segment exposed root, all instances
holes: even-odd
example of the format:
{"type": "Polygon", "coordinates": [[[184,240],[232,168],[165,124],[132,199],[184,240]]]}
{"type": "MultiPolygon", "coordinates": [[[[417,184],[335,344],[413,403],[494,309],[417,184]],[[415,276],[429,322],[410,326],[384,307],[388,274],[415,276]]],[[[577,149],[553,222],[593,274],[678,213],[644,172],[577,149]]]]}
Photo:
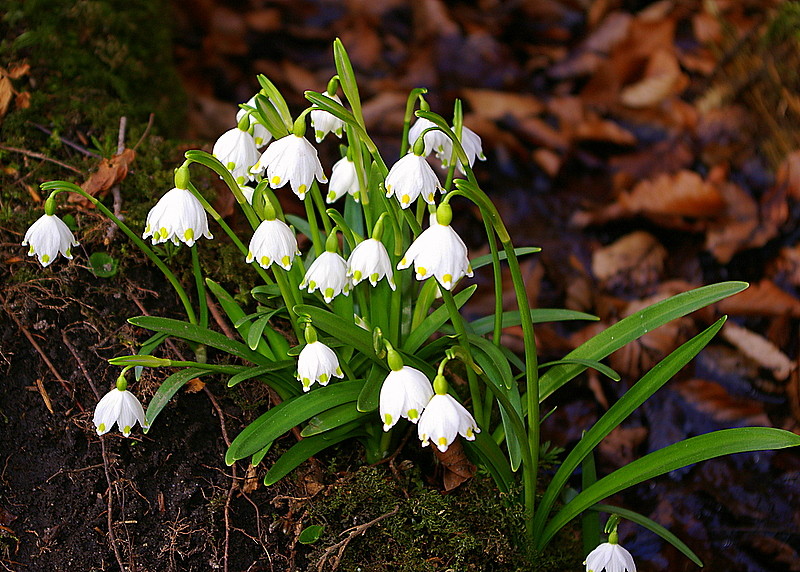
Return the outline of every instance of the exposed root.
{"type": "Polygon", "coordinates": [[[343,540],[331,546],[326,549],[317,565],[317,571],[322,572],[324,566],[331,557],[331,565],[330,572],[334,572],[338,567],[347,545],[355,538],[363,534],[370,528],[387,518],[396,514],[399,510],[399,504],[393,510],[378,517],[366,523],[353,527],[342,532],[341,535],[348,534],[343,540]],[[336,555],[332,554],[336,551],[336,555]]]}

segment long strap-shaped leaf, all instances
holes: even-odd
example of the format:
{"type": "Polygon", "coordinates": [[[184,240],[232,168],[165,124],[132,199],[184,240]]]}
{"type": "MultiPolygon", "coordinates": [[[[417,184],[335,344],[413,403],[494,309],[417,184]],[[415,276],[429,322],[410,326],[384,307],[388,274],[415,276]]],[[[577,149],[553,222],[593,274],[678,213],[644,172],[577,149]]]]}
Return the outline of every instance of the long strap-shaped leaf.
{"type": "Polygon", "coordinates": [[[206,375],[210,374],[215,372],[194,368],[187,368],[174,373],[162,382],[158,389],[151,399],[146,411],[145,417],[145,421],[148,426],[152,425],[155,419],[161,411],[182,386],[186,384],[189,380],[206,375]]]}
{"type": "Polygon", "coordinates": [[[280,403],[263,414],[244,429],[232,442],[226,454],[226,463],[230,465],[236,461],[259,451],[272,441],[299,424],[324,411],[350,401],[355,402],[363,385],[363,381],[347,381],[334,383],[280,403]]]}
{"type": "Polygon", "coordinates": [[[263,365],[270,365],[274,362],[238,341],[230,339],[222,334],[191,323],[173,319],[151,316],[139,316],[127,319],[130,323],[153,331],[166,333],[171,336],[206,345],[237,356],[256,364],[263,365]]]}
{"type": "Polygon", "coordinates": [[[534,535],[539,536],[555,501],[569,478],[588,454],[616,427],[669,380],[704,348],[725,323],[723,318],[675,350],[650,370],[619,399],[583,436],[578,444],[573,448],[551,480],[543,496],[534,519],[534,535]]]}
{"type": "MultiPolygon", "coordinates": [[[[569,353],[565,358],[580,358],[596,360],[602,359],[618,349],[658,327],[670,321],[744,290],[749,285],[744,282],[725,282],[702,287],[682,293],[652,305],[618,322],[569,353]]],[[[549,369],[540,379],[539,398],[541,402],[559,388],[585,370],[586,366],[578,364],[567,364],[549,369]]]]}
{"type": "MultiPolygon", "coordinates": [[[[450,316],[446,306],[443,305],[436,309],[423,320],[408,336],[402,345],[402,349],[409,353],[413,353],[435,332],[447,321],[450,316]]],[[[477,288],[477,285],[471,285],[453,296],[457,307],[460,308],[468,301],[477,288]]]]}
{"type": "Polygon", "coordinates": [[[318,307],[304,304],[295,306],[294,311],[299,315],[309,315],[314,327],[323,331],[345,344],[350,346],[379,363],[383,363],[377,357],[373,348],[372,333],[354,324],[352,320],[346,320],[334,313],[318,307]]]}
{"type": "Polygon", "coordinates": [[[677,469],[699,462],[725,455],[744,452],[780,449],[800,445],[800,436],[781,429],[761,427],[744,427],[717,431],[687,439],[653,452],[624,466],[598,481],[575,497],[548,523],[538,541],[537,546],[539,550],[543,549],[556,533],[572,519],[602,500],[627,488],[677,469]]]}

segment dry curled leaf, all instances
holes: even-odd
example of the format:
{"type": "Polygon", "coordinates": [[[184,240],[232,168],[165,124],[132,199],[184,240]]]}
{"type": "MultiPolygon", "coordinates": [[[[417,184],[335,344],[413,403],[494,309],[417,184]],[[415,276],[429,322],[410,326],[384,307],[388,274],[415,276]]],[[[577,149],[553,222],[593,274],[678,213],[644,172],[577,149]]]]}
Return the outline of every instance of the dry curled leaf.
{"type": "Polygon", "coordinates": [[[720,313],[747,316],[790,316],[796,318],[800,317],[800,300],[779,287],[772,280],[762,279],[745,290],[732,297],[726,298],[717,303],[717,309],[720,313]]]}
{"type": "Polygon", "coordinates": [[[463,94],[464,98],[469,104],[472,110],[480,116],[496,121],[508,116],[512,117],[518,120],[539,114],[543,109],[543,104],[534,96],[527,94],[513,93],[482,89],[464,89],[463,94]]]}
{"type": "Polygon", "coordinates": [[[196,393],[202,391],[205,386],[205,382],[197,378],[193,378],[186,383],[185,390],[188,393],[196,393]]]}
{"type": "Polygon", "coordinates": [[[7,113],[11,101],[14,94],[14,90],[10,79],[0,69],[0,119],[7,113]]]}
{"type": "Polygon", "coordinates": [[[656,51],[649,61],[643,78],[639,81],[624,88],[620,94],[620,100],[624,105],[634,108],[642,108],[655,106],[668,97],[681,92],[688,84],[688,78],[682,73],[675,54],[671,50],[664,49],[656,51]]]}
{"type": "Polygon", "coordinates": [[[730,343],[739,349],[743,354],[757,363],[763,368],[771,371],[774,377],[779,380],[786,380],[795,368],[795,364],[774,344],[759,334],[728,321],[722,329],[722,336],[730,343]]]}
{"type": "Polygon", "coordinates": [[[97,171],[92,174],[81,186],[84,191],[93,196],[101,195],[115,185],[124,180],[128,173],[131,164],[135,157],[135,151],[132,149],[124,149],[121,153],[113,156],[109,159],[103,158],[98,166],[97,171]]]}
{"type": "Polygon", "coordinates": [[[449,491],[456,488],[474,476],[476,468],[469,460],[466,456],[460,439],[456,439],[444,452],[439,451],[435,446],[433,450],[440,462],[443,469],[443,479],[445,490],[449,491]]]}

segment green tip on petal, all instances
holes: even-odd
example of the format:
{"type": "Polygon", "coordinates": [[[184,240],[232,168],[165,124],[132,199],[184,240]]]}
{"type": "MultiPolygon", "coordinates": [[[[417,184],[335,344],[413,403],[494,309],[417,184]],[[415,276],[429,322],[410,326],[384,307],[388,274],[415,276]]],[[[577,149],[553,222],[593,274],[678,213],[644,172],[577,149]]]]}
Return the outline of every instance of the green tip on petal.
{"type": "Polygon", "coordinates": [[[43,256],[42,254],[41,261],[44,265],[45,264],[49,263],[51,259],[49,255],[45,254],[43,256]]]}
{"type": "Polygon", "coordinates": [[[392,424],[392,417],[390,414],[386,413],[385,415],[384,413],[384,424],[387,426],[391,426],[392,424]]]}
{"type": "Polygon", "coordinates": [[[420,416],[416,409],[409,409],[407,413],[407,416],[409,420],[413,420],[420,416]]]}
{"type": "Polygon", "coordinates": [[[105,423],[101,423],[97,428],[98,432],[102,432],[101,433],[106,431],[106,427],[105,423]]]}
{"type": "Polygon", "coordinates": [[[325,373],[324,373],[319,376],[319,382],[324,385],[325,384],[327,383],[329,379],[329,375],[325,373]]]}
{"type": "Polygon", "coordinates": [[[362,272],[359,270],[355,270],[353,274],[353,279],[357,282],[361,280],[362,278],[362,272]]]}
{"type": "Polygon", "coordinates": [[[184,240],[186,241],[190,241],[194,239],[194,233],[193,229],[189,228],[184,232],[184,240]]]}

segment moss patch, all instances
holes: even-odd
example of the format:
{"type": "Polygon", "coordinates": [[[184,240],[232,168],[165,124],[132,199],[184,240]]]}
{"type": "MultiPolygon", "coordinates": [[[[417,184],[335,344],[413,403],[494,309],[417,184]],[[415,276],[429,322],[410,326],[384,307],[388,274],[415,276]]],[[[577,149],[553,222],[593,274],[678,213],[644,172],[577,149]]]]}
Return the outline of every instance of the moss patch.
{"type": "Polygon", "coordinates": [[[325,525],[325,531],[310,561],[318,563],[328,552],[328,561],[338,553],[341,542],[352,528],[390,514],[350,542],[345,549],[338,569],[344,572],[368,571],[372,572],[491,571],[511,572],[579,570],[581,549],[572,535],[568,541],[559,540],[544,554],[528,559],[524,550],[514,544],[523,534],[521,507],[506,495],[499,494],[488,477],[477,477],[453,493],[445,494],[422,484],[418,470],[411,468],[402,475],[402,483],[383,467],[365,467],[344,476],[323,495],[318,495],[310,506],[304,525],[325,525]]]}

